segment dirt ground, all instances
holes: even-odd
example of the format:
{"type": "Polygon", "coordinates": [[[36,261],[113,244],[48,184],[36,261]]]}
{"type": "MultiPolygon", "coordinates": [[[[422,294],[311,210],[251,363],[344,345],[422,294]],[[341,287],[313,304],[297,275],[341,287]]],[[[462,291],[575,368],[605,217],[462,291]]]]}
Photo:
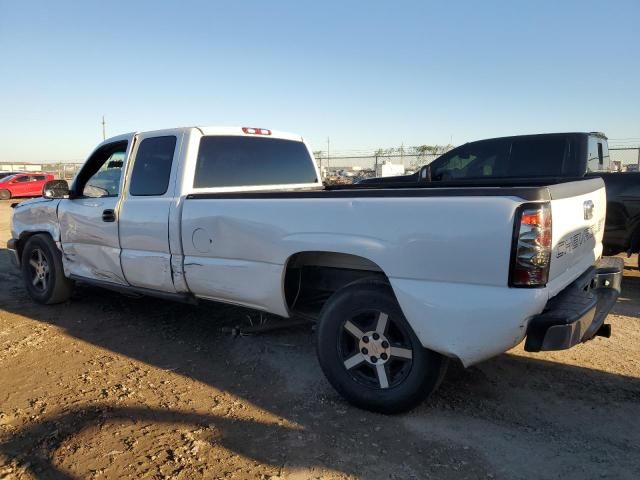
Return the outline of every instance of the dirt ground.
{"type": "Polygon", "coordinates": [[[361,411],[346,404],[325,381],[315,358],[312,329],[306,327],[253,336],[233,337],[219,328],[248,322],[255,312],[217,304],[187,306],[148,298],[136,299],[92,288],[78,288],[70,303],[47,307],[36,305],[28,297],[4,247],[9,236],[10,202],[0,202],[0,478],[166,478],[305,479],[310,478],[417,479],[640,478],[640,277],[635,256],[627,262],[623,295],[609,319],[614,331],[610,339],[598,338],[568,351],[529,355],[520,347],[467,370],[452,367],[440,390],[416,410],[402,416],[384,416],[361,411]]]}

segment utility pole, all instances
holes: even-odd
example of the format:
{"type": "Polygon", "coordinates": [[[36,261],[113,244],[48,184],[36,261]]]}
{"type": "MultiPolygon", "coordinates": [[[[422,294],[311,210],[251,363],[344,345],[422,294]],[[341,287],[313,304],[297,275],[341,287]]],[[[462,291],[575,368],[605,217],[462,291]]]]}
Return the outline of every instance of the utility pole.
{"type": "Polygon", "coordinates": [[[330,163],[330,137],[327,137],[327,170],[329,169],[330,163]]]}
{"type": "Polygon", "coordinates": [[[101,121],[102,126],[103,142],[106,138],[106,124],[104,114],[102,117],[102,123],[101,121]]]}

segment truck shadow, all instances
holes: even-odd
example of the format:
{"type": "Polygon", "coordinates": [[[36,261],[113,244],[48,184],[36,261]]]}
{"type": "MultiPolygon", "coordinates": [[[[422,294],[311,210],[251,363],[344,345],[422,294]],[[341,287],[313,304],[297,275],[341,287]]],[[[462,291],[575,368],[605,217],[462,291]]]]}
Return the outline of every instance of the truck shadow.
{"type": "MultiPolygon", "coordinates": [[[[504,429],[543,425],[569,435],[574,428],[571,417],[531,407],[530,395],[542,402],[561,399],[576,411],[588,413],[594,403],[605,408],[608,402],[631,403],[637,408],[640,401],[640,383],[638,379],[574,366],[506,354],[467,370],[453,369],[439,391],[415,411],[405,416],[386,417],[349,407],[327,384],[317,364],[311,329],[303,328],[235,339],[219,329],[241,323],[254,312],[239,308],[215,304],[191,306],[147,298],[134,299],[99,289],[79,287],[70,303],[48,307],[36,305],[26,296],[16,271],[9,270],[6,251],[0,251],[0,304],[5,311],[57,327],[76,339],[210,386],[285,422],[265,422],[260,419],[196,413],[185,410],[131,406],[95,399],[87,409],[60,404],[58,410],[15,431],[0,444],[0,454],[26,468],[36,477],[58,479],[75,478],[55,465],[55,454],[65,441],[94,426],[123,420],[159,424],[212,425],[216,432],[216,442],[233,453],[273,467],[284,464],[291,468],[323,468],[367,478],[389,478],[410,471],[441,477],[443,465],[457,465],[453,478],[485,478],[493,471],[482,444],[471,437],[466,444],[448,439],[448,427],[457,428],[461,420],[473,418],[504,429]],[[371,462],[371,456],[384,450],[384,461],[371,462]],[[513,414],[505,417],[505,404],[513,414]],[[417,428],[422,422],[435,427],[417,428]]],[[[638,441],[639,421],[611,413],[607,420],[622,432],[620,442],[638,441]]],[[[585,434],[598,438],[596,425],[585,434]]]]}

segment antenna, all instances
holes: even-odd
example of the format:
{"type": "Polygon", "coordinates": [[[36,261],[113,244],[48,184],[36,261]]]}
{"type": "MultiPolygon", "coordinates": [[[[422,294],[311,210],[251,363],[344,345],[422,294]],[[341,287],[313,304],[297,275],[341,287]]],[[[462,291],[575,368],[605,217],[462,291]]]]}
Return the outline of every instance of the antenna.
{"type": "Polygon", "coordinates": [[[103,114],[101,125],[102,123],[102,128],[103,142],[106,138],[106,124],[104,115],[103,114]]]}

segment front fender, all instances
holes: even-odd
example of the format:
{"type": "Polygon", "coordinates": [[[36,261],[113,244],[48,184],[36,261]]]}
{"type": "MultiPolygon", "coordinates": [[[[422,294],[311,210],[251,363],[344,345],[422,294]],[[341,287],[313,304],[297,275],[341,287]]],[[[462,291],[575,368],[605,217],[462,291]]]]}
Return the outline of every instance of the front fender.
{"type": "Polygon", "coordinates": [[[60,200],[56,199],[44,199],[40,198],[21,203],[14,208],[11,223],[11,229],[12,237],[21,243],[30,236],[36,233],[48,233],[56,243],[59,243],[61,236],[57,214],[57,210],[60,200]]]}

